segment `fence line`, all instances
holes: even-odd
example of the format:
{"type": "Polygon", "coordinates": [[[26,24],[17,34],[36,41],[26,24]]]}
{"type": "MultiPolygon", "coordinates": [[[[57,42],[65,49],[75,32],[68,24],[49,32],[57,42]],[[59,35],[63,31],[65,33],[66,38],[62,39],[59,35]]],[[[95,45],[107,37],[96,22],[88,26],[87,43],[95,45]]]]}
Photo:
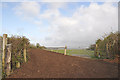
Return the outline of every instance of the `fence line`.
{"type": "Polygon", "coordinates": [[[7,48],[6,57],[6,61],[5,59],[6,65],[6,74],[9,75],[10,75],[11,67],[11,44],[9,44],[5,47],[7,48]]]}
{"type": "MultiPolygon", "coordinates": [[[[2,53],[2,73],[4,73],[4,77],[6,75],[6,76],[9,76],[11,74],[12,68],[11,65],[12,65],[12,50],[14,51],[14,49],[12,49],[12,44],[9,43],[9,44],[7,44],[7,34],[3,34],[3,52],[0,52],[0,53],[2,53]]],[[[26,43],[24,43],[25,46],[24,46],[24,48],[23,48],[24,50],[23,50],[24,62],[26,62],[28,60],[26,59],[26,55],[27,54],[26,51],[28,51],[26,50],[26,43]]],[[[20,62],[19,61],[16,61],[15,65],[16,64],[16,68],[20,68],[20,62]]],[[[21,55],[21,51],[20,50],[18,54],[21,55]]],[[[17,46],[19,46],[18,44],[17,46]]],[[[1,48],[0,48],[1,49],[1,48]]],[[[22,50],[22,49],[21,50],[22,50]]],[[[1,50],[0,50],[1,51],[1,50]]]]}
{"type": "Polygon", "coordinates": [[[2,37],[0,37],[0,80],[2,79],[2,37]]]}
{"type": "Polygon", "coordinates": [[[26,63],[26,45],[24,45],[24,60],[26,63]]]}
{"type": "Polygon", "coordinates": [[[3,48],[2,61],[2,67],[4,73],[5,71],[5,55],[7,42],[7,34],[3,34],[3,48]]]}

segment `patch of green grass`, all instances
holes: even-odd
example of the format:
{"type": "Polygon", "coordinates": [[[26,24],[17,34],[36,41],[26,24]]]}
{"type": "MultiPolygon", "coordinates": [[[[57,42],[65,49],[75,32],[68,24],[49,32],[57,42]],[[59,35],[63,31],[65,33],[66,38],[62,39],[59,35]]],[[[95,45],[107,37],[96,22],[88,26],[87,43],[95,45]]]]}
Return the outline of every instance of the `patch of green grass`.
{"type": "Polygon", "coordinates": [[[69,53],[70,55],[75,54],[83,55],[87,55],[91,56],[94,55],[94,51],[87,50],[83,49],[73,49],[69,50],[69,53]]]}
{"type": "MultiPolygon", "coordinates": [[[[74,55],[77,56],[88,57],[88,56],[92,59],[113,59],[111,58],[106,58],[106,53],[104,52],[100,52],[101,57],[99,58],[98,56],[94,56],[94,51],[90,50],[82,49],[67,49],[67,55],[72,55],[70,56],[74,55]]],[[[51,51],[64,54],[64,49],[58,49],[54,50],[48,50],[51,51]]]]}
{"type": "MultiPolygon", "coordinates": [[[[74,54],[79,55],[83,55],[90,56],[90,57],[94,56],[94,51],[83,49],[67,49],[67,55],[73,55],[74,54]]],[[[60,53],[64,54],[64,49],[60,49],[56,50],[49,50],[51,51],[60,53]]]]}
{"type": "Polygon", "coordinates": [[[58,49],[60,50],[49,50],[51,51],[64,54],[64,50],[62,49],[58,49]]]}

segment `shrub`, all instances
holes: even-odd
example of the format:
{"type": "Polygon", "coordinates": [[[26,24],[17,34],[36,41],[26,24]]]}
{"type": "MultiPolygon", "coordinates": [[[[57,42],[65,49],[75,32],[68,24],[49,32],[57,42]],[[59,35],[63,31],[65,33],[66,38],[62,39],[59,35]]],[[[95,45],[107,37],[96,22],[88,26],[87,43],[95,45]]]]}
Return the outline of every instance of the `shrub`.
{"type": "Polygon", "coordinates": [[[96,42],[96,43],[98,46],[97,52],[104,56],[104,57],[109,58],[114,58],[117,53],[118,55],[118,44],[120,41],[120,39],[118,42],[118,32],[114,33],[111,32],[109,35],[102,40],[98,39],[96,42]],[[108,46],[108,51],[107,48],[107,44],[108,46]]]}
{"type": "Polygon", "coordinates": [[[17,36],[11,36],[13,37],[8,37],[8,38],[7,42],[8,40],[8,44],[11,44],[11,51],[12,55],[11,53],[12,57],[12,69],[13,69],[17,68],[14,66],[16,66],[16,62],[24,63],[22,62],[24,62],[23,51],[23,50],[26,46],[27,49],[29,45],[30,44],[29,39],[25,38],[27,37],[21,36],[23,37],[17,36]]]}

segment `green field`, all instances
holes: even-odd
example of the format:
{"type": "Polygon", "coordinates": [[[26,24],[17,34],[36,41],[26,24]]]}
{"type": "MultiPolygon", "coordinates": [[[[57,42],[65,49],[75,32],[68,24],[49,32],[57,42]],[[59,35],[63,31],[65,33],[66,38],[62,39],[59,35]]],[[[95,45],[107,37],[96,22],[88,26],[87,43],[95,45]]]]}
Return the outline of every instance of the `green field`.
{"type": "MultiPolygon", "coordinates": [[[[83,49],[67,49],[67,55],[75,56],[88,57],[92,58],[94,55],[94,51],[83,49]]],[[[64,49],[59,49],[57,50],[49,50],[51,51],[61,53],[63,54],[64,53],[64,49]]]]}

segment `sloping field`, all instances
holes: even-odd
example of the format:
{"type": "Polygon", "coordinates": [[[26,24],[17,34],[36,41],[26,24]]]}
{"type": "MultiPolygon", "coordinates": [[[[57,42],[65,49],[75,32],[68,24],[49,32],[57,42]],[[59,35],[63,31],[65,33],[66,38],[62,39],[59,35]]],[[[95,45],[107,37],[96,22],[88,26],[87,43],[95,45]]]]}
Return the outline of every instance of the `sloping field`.
{"type": "Polygon", "coordinates": [[[32,49],[28,51],[30,52],[29,53],[30,59],[27,63],[22,64],[21,68],[14,71],[9,78],[117,78],[118,76],[118,68],[117,64],[116,64],[105,62],[101,60],[97,60],[89,59],[78,57],[70,56],[66,56],[62,54],[48,51],[44,50],[36,49],[32,49]]]}

